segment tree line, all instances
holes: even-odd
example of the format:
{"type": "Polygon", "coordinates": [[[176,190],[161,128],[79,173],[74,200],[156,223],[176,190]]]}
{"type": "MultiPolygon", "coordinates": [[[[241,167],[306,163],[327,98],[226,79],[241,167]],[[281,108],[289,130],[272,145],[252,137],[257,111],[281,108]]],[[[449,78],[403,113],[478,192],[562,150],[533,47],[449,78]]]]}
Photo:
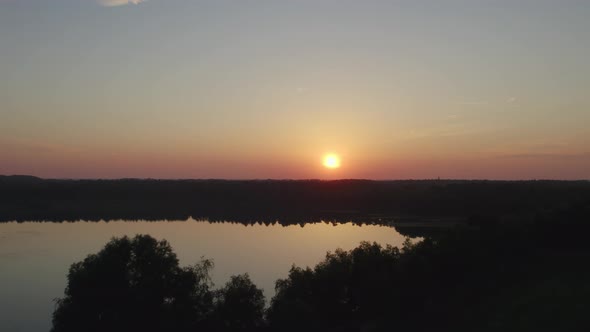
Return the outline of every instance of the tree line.
{"type": "Polygon", "coordinates": [[[108,220],[185,220],[189,218],[214,220],[233,220],[247,222],[272,222],[278,220],[284,224],[299,223],[304,220],[336,219],[343,220],[359,219],[379,221],[414,216],[429,218],[494,219],[512,217],[520,220],[556,208],[586,200],[590,197],[590,181],[466,181],[450,180],[388,181],[353,180],[322,181],[318,180],[286,181],[271,180],[249,181],[197,180],[47,180],[30,177],[0,177],[0,221],[42,221],[87,220],[91,221],[108,220]]]}

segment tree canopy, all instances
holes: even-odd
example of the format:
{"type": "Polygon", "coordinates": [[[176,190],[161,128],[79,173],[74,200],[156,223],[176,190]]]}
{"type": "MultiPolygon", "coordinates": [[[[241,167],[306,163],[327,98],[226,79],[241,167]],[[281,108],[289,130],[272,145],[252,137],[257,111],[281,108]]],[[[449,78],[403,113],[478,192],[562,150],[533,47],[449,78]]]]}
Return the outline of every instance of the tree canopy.
{"type": "Polygon", "coordinates": [[[538,220],[533,226],[494,224],[450,230],[444,235],[413,243],[408,241],[400,248],[365,242],[350,251],[338,250],[329,253],[314,267],[292,267],[287,277],[276,282],[276,293],[266,309],[264,295],[247,274],[234,276],[219,289],[214,289],[209,275],[214,263],[205,259],[190,267],[179,267],[177,258],[167,241],[158,241],[146,235],[113,239],[99,252],[71,266],[65,296],[58,300],[53,319],[53,332],[81,331],[385,331],[396,329],[410,331],[498,331],[502,330],[569,331],[587,331],[590,326],[585,310],[588,306],[590,270],[586,262],[590,254],[590,247],[584,237],[587,233],[587,206],[578,210],[538,220]],[[568,230],[579,236],[560,237],[553,227],[566,215],[568,230]]]}
{"type": "Polygon", "coordinates": [[[127,237],[111,240],[100,252],[72,265],[69,272],[65,297],[58,300],[53,319],[53,332],[78,331],[162,331],[172,329],[178,331],[189,330],[202,323],[212,305],[211,283],[208,273],[213,264],[206,259],[191,267],[179,268],[177,257],[167,241],[158,241],[149,236],[139,235],[131,239],[127,237]]]}

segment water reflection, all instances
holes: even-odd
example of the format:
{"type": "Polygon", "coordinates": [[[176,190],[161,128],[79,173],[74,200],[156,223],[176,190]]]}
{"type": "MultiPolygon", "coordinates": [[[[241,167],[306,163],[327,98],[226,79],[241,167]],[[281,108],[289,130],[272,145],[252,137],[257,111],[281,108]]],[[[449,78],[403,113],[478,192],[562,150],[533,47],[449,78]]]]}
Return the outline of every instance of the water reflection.
{"type": "Polygon", "coordinates": [[[0,307],[4,308],[0,313],[0,331],[47,331],[50,326],[50,316],[54,306],[52,299],[62,296],[66,281],[66,274],[70,264],[100,250],[109,239],[125,235],[148,234],[158,239],[167,239],[178,255],[181,265],[189,265],[198,261],[203,256],[214,260],[215,266],[212,275],[214,282],[220,287],[232,275],[248,272],[254,283],[261,286],[268,300],[274,293],[274,281],[286,276],[292,264],[300,266],[312,266],[323,259],[326,252],[339,248],[347,250],[355,247],[362,241],[374,241],[382,244],[401,245],[406,238],[391,227],[376,225],[363,225],[359,222],[342,222],[330,221],[315,223],[296,223],[251,221],[229,222],[220,220],[207,222],[200,222],[190,219],[186,221],[153,222],[141,221],[132,222],[116,221],[53,223],[0,223],[0,264],[3,268],[0,277],[0,307]]]}

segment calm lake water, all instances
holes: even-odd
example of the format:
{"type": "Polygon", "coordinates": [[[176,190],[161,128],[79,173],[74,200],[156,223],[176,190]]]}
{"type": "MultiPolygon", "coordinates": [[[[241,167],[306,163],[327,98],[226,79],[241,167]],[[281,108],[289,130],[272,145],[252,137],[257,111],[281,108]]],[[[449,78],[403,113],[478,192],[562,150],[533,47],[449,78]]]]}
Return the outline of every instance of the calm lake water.
{"type": "Polygon", "coordinates": [[[195,263],[203,256],[214,260],[215,266],[211,276],[217,286],[222,286],[232,275],[248,272],[255,283],[264,290],[268,302],[274,294],[274,284],[277,279],[286,277],[291,266],[313,266],[324,258],[326,252],[341,248],[346,250],[354,248],[362,241],[368,241],[401,246],[405,238],[392,227],[367,225],[316,223],[303,226],[257,225],[246,226],[238,223],[211,223],[200,221],[133,222],[120,221],[114,222],[32,223],[0,223],[0,331],[25,332],[48,331],[51,326],[51,317],[54,307],[53,299],[62,296],[66,283],[66,276],[69,266],[74,262],[82,260],[89,254],[98,252],[110,238],[126,235],[148,234],[158,239],[165,239],[169,241],[183,266],[195,263]]]}

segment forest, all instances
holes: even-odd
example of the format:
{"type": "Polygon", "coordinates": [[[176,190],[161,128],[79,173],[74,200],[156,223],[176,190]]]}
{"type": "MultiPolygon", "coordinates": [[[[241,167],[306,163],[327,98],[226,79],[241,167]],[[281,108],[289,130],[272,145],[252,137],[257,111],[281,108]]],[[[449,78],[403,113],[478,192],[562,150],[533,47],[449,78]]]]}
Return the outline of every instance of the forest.
{"type": "Polygon", "coordinates": [[[366,180],[257,180],[242,181],[222,180],[50,180],[27,176],[0,176],[0,221],[42,221],[157,220],[185,220],[189,217],[213,221],[278,222],[286,225],[317,220],[355,221],[360,220],[366,223],[388,223],[394,220],[471,221],[494,220],[530,220],[551,210],[586,202],[590,196],[590,181],[495,181],[427,180],[376,181],[366,180]]]}

